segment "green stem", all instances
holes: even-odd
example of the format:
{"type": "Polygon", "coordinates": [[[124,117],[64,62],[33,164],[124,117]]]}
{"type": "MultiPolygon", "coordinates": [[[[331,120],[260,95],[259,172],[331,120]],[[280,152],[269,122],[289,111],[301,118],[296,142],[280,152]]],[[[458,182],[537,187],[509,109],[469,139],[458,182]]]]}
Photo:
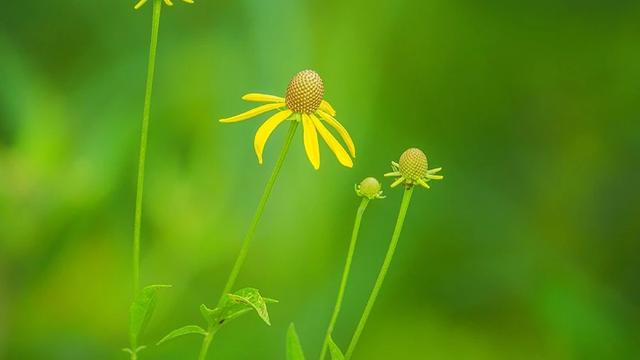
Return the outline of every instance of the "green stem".
{"type": "MultiPolygon", "coordinates": [[[[283,164],[289,149],[299,121],[295,119],[292,119],[288,134],[272,173],[266,185],[253,218],[250,224],[247,232],[243,240],[241,248],[217,305],[220,306],[224,299],[225,295],[231,292],[234,286],[238,275],[247,255],[250,244],[254,236],[256,228],[258,224],[283,164]]],[[[208,333],[212,335],[204,337],[201,349],[199,359],[203,360],[206,358],[209,347],[215,333],[210,325],[208,333]]]]}
{"type": "MultiPolygon", "coordinates": [[[[155,64],[159,27],[162,4],[160,0],[155,0],[153,6],[153,10],[150,45],[147,72],[146,86],[144,104],[138,164],[136,197],[134,221],[132,267],[133,276],[133,298],[135,299],[140,287],[140,249],[142,206],[144,185],[144,180],[146,153],[148,138],[149,121],[155,64]]],[[[138,345],[136,337],[131,337],[130,341],[131,353],[131,360],[137,360],[137,351],[138,345]]]]}
{"type": "Polygon", "coordinates": [[[150,113],[153,82],[160,18],[162,5],[161,0],[155,0],[153,4],[153,13],[150,45],[147,74],[142,126],[140,143],[136,198],[134,224],[133,247],[133,278],[134,296],[139,291],[140,277],[140,239],[141,229],[142,207],[144,184],[145,165],[150,113]]]}
{"type": "Polygon", "coordinates": [[[324,360],[327,352],[329,341],[339,314],[344,295],[344,294],[348,279],[352,261],[355,250],[362,217],[370,200],[364,196],[357,211],[347,256],[338,293],[332,316],[328,327],[326,333],[325,339],[323,343],[320,360],[324,360]]]}
{"type": "Polygon", "coordinates": [[[220,327],[216,326],[214,328],[214,324],[211,324],[208,329],[207,333],[204,338],[202,343],[200,352],[198,360],[205,360],[211,343],[215,334],[219,328],[220,327]]]}
{"type": "Polygon", "coordinates": [[[413,186],[405,188],[395,228],[382,266],[361,318],[346,352],[345,359],[349,360],[353,353],[374,304],[385,278],[393,257],[400,235],[413,192],[413,186]]]}

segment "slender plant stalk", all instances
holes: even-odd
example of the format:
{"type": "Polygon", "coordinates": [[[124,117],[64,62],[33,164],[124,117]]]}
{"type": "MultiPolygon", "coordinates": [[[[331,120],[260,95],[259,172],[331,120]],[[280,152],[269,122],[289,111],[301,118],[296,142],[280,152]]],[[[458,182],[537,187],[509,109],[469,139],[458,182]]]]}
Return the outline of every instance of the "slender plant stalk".
{"type": "MultiPolygon", "coordinates": [[[[263,212],[279,174],[289,149],[299,121],[292,119],[288,134],[272,173],[266,185],[261,198],[259,202],[255,213],[243,240],[241,248],[225,286],[218,303],[219,307],[224,299],[226,294],[231,293],[240,270],[243,265],[258,224],[262,216],[263,212]]],[[[210,324],[207,334],[203,340],[199,357],[200,360],[206,359],[207,353],[210,345],[218,326],[217,324],[210,324]]]]}
{"type": "Polygon", "coordinates": [[[345,359],[349,360],[353,353],[371,311],[381,288],[394,255],[409,205],[413,191],[413,185],[405,188],[396,224],[384,261],[379,273],[373,289],[364,310],[345,355],[345,359]]]}
{"type": "MultiPolygon", "coordinates": [[[[140,250],[141,230],[142,208],[146,154],[147,145],[152,92],[153,84],[160,18],[162,6],[161,0],[154,0],[153,9],[150,45],[147,72],[142,124],[140,142],[135,208],[134,221],[132,263],[133,291],[133,299],[135,299],[140,288],[140,250]]],[[[130,360],[138,360],[137,351],[138,347],[137,340],[132,336],[130,346],[131,349],[130,360]]]]}
{"type": "Polygon", "coordinates": [[[323,343],[320,360],[324,360],[327,352],[330,337],[332,333],[340,311],[348,279],[352,261],[355,250],[362,217],[370,200],[366,197],[363,197],[357,212],[351,238],[348,252],[345,264],[339,289],[336,301],[328,328],[327,329],[325,339],[323,343]]]}
{"type": "Polygon", "coordinates": [[[134,298],[138,291],[140,286],[140,247],[142,206],[144,183],[145,165],[151,103],[156,54],[160,19],[162,5],[161,0],[154,0],[150,46],[148,64],[145,95],[143,115],[140,144],[138,169],[137,178],[137,185],[134,224],[133,245],[133,278],[134,298]]]}
{"type": "Polygon", "coordinates": [[[210,325],[207,333],[202,343],[200,352],[198,360],[205,360],[207,356],[208,350],[215,334],[219,328],[219,326],[215,325],[210,325]]]}

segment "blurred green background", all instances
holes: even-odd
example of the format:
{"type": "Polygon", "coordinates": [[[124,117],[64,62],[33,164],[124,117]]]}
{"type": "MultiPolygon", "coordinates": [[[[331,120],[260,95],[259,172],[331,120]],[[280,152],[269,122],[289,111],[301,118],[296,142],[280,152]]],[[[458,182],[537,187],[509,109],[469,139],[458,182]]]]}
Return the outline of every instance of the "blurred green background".
{"type": "MultiPolygon", "coordinates": [[[[218,333],[210,359],[284,359],[286,327],[295,321],[308,357],[316,358],[332,307],[358,202],[352,186],[366,176],[381,176],[408,146],[424,148],[432,166],[443,166],[446,179],[415,195],[393,265],[357,350],[356,359],[639,359],[640,355],[640,21],[640,3],[634,0],[602,1],[589,0],[493,1],[458,0],[326,1],[199,0],[193,6],[177,1],[175,6],[163,10],[152,111],[143,220],[142,283],[169,283],[143,341],[150,345],[176,326],[201,322],[198,305],[215,304],[287,130],[283,125],[268,142],[263,167],[256,163],[252,138],[263,117],[231,126],[215,120],[250,108],[239,97],[248,92],[283,94],[290,77],[301,69],[314,68],[324,77],[327,97],[354,138],[359,153],[353,170],[341,167],[324,144],[321,148],[322,168],[315,172],[304,156],[301,133],[296,138],[237,285],[255,287],[281,303],[271,307],[272,327],[264,326],[256,316],[245,316],[218,333]]],[[[133,12],[133,1],[6,1],[0,11],[0,359],[125,359],[128,305],[131,294],[131,246],[136,168],[152,7],[133,12]]],[[[385,181],[386,200],[373,202],[365,216],[345,305],[335,335],[337,344],[346,347],[386,250],[402,193],[385,181]]],[[[143,359],[195,359],[200,341],[195,335],[145,350],[143,359]]]]}

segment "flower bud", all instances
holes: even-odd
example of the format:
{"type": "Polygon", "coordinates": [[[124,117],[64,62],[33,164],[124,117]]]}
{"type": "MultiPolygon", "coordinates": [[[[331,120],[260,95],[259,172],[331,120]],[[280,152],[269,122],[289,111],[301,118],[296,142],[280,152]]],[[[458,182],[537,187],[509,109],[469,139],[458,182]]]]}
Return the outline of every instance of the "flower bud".
{"type": "Polygon", "coordinates": [[[381,188],[381,184],[376,178],[372,177],[367,177],[358,185],[356,187],[356,192],[358,196],[366,197],[370,199],[383,198],[381,188]]]}

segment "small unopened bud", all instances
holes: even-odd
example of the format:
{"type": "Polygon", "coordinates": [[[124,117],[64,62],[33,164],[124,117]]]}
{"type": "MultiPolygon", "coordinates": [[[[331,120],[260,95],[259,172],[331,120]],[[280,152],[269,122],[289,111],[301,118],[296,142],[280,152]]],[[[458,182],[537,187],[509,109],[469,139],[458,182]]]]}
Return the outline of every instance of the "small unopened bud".
{"type": "Polygon", "coordinates": [[[380,182],[374,177],[367,177],[358,185],[356,185],[356,192],[358,196],[366,197],[369,199],[376,199],[385,198],[382,195],[381,186],[380,182]]]}

